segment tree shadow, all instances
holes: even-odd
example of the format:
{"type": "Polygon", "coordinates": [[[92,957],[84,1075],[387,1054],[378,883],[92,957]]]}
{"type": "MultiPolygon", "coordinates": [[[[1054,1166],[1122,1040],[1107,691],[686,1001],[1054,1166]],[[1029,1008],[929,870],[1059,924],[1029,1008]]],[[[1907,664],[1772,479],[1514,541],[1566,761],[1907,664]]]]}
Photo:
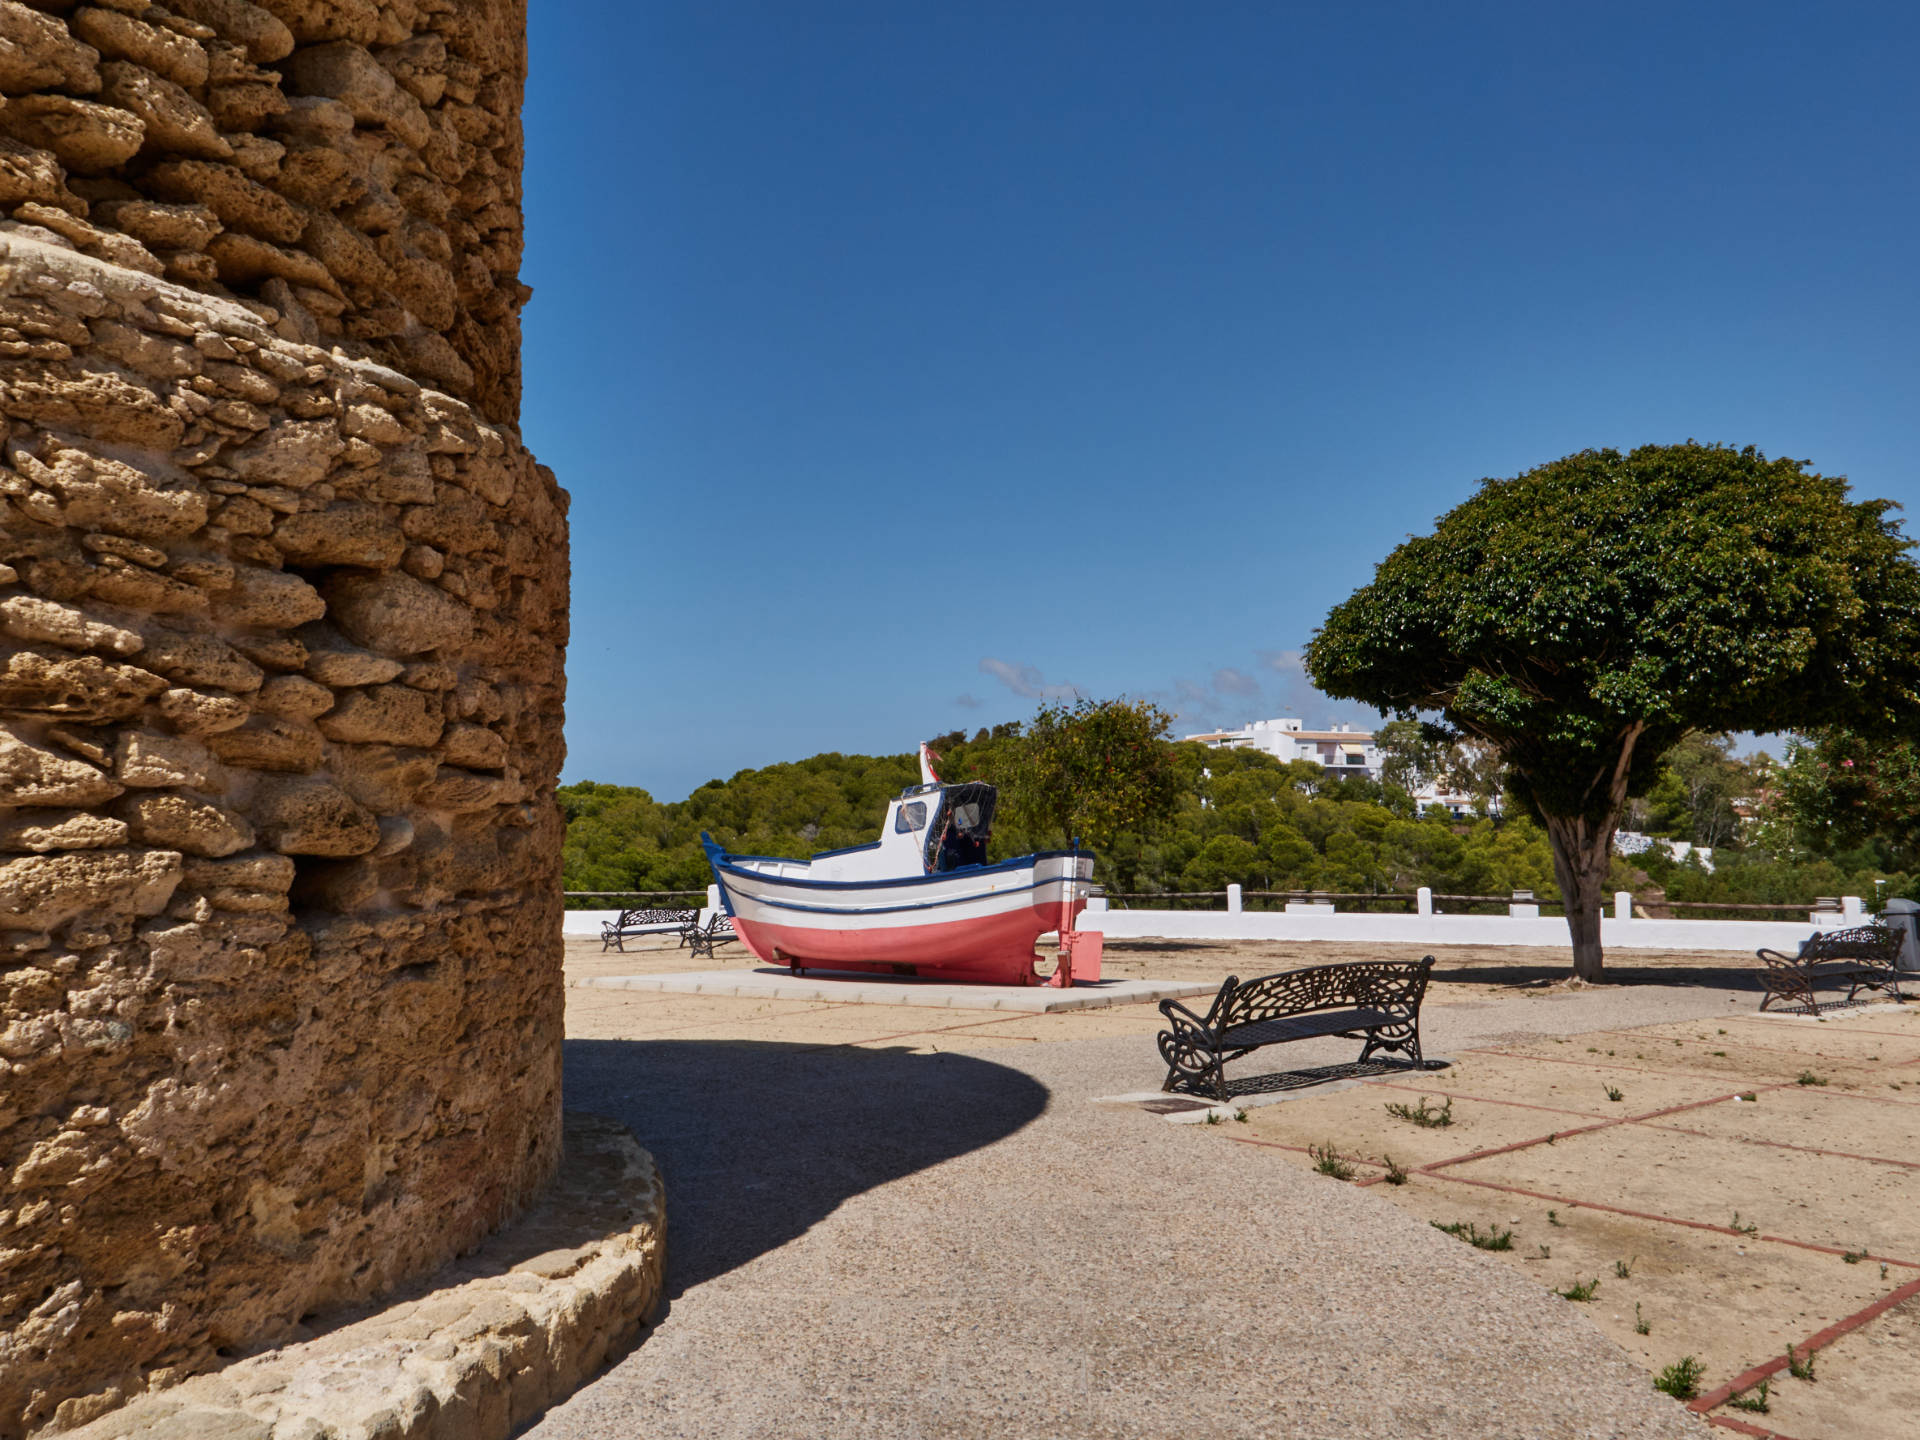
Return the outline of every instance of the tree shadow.
{"type": "Polygon", "coordinates": [[[618,1119],[655,1155],[665,1183],[668,1234],[665,1294],[669,1299],[799,1237],[852,1196],[1003,1139],[1039,1117],[1049,1097],[1045,1086],[1023,1073],[973,1056],[837,1046],[708,1040],[567,1040],[565,1044],[565,1106],[618,1119]]]}
{"type": "MultiPolygon", "coordinates": [[[[1761,993],[1756,965],[1732,962],[1722,965],[1641,965],[1609,958],[1604,966],[1604,985],[1706,988],[1761,993]]],[[[1475,986],[1543,989],[1566,985],[1570,978],[1568,963],[1477,963],[1446,965],[1437,963],[1430,982],[1475,986]]]]}

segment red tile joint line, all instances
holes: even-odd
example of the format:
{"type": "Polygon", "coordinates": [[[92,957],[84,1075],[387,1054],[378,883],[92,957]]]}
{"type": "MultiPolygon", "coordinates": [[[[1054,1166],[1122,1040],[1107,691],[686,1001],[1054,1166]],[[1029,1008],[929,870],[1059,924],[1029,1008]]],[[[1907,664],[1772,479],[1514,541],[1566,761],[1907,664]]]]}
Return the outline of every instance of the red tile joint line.
{"type": "MultiPolygon", "coordinates": [[[[1838,1321],[1813,1335],[1795,1349],[1795,1353],[1805,1355],[1821,1349],[1875,1319],[1888,1310],[1920,1294],[1920,1278],[1906,1283],[1861,1310],[1838,1321]]],[[[1742,1392],[1786,1368],[1788,1363],[1784,1355],[1751,1369],[1689,1403],[1689,1410],[1703,1413],[1723,1404],[1734,1395],[1742,1392]]],[[[1764,1435],[1773,1433],[1755,1429],[1745,1433],[1764,1435]]],[[[1731,1417],[1708,1417],[1717,1424],[1731,1417]]],[[[1737,1428],[1740,1422],[1734,1422],[1724,1428],[1737,1428]]]]}

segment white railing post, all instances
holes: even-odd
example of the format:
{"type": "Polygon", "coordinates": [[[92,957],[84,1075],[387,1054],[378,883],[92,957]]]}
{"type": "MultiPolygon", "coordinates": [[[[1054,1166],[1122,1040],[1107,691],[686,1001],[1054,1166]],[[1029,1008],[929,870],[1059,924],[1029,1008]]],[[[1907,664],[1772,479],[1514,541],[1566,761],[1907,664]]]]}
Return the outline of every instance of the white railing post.
{"type": "Polygon", "coordinates": [[[1231,883],[1227,887],[1227,911],[1231,914],[1238,914],[1243,912],[1243,890],[1241,884],[1231,883]]]}
{"type": "Polygon", "coordinates": [[[1433,912],[1433,898],[1431,888],[1423,886],[1418,888],[1416,896],[1416,913],[1421,916],[1431,916],[1433,912]]]}
{"type": "Polygon", "coordinates": [[[1619,920],[1630,920],[1632,916],[1632,896],[1630,892],[1614,892],[1614,919],[1619,920]]]}

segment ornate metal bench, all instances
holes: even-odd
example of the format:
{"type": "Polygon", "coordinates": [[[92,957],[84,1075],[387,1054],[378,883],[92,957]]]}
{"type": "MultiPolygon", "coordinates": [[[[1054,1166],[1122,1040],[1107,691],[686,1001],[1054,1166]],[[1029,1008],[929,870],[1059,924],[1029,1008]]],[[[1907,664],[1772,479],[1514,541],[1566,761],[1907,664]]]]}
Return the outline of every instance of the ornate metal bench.
{"type": "Polygon", "coordinates": [[[698,911],[685,909],[637,908],[622,910],[615,920],[602,922],[603,952],[611,947],[624,953],[624,939],[657,934],[670,934],[681,931],[691,921],[697,921],[698,911]]]}
{"type": "Polygon", "coordinates": [[[738,938],[733,925],[732,917],[721,911],[715,911],[705,926],[700,925],[696,911],[681,929],[682,944],[690,945],[693,957],[712,958],[717,945],[734,942],[738,938]]]}
{"type": "Polygon", "coordinates": [[[1229,976],[1204,1019],[1172,999],[1158,1005],[1172,1027],[1158,1033],[1159,1049],[1169,1068],[1163,1091],[1185,1090],[1224,1101],[1229,1097],[1224,1065],[1264,1046],[1326,1036],[1364,1038],[1360,1064],[1382,1051],[1396,1053],[1417,1066],[1422,1061],[1418,1027],[1419,1009],[1434,961],[1431,955],[1417,962],[1366,962],[1302,968],[1245,981],[1229,976]]]}
{"type": "Polygon", "coordinates": [[[1764,1012],[1777,1000],[1800,1006],[1808,1014],[1818,1014],[1815,986],[1847,987],[1847,1001],[1852,1003],[1861,989],[1881,991],[1902,1002],[1906,998],[1899,988],[1900,973],[1894,966],[1902,944],[1899,932],[1876,924],[1815,933],[1802,943],[1793,958],[1763,947],[1756,952],[1763,966],[1758,978],[1766,993],[1759,1006],[1764,1012]]]}

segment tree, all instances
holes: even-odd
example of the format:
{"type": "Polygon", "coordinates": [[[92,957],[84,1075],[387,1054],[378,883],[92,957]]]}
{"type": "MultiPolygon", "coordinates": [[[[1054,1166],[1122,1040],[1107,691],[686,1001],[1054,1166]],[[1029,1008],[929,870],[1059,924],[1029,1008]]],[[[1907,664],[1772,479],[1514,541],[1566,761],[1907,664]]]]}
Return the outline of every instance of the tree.
{"type": "Polygon", "coordinates": [[[1149,702],[1120,699],[1043,706],[1014,745],[1008,747],[994,777],[1007,788],[1010,805],[1042,828],[1057,832],[1063,844],[1084,837],[1099,849],[1121,832],[1148,828],[1172,814],[1179,795],[1178,778],[1167,736],[1172,717],[1149,702]]]}
{"type": "Polygon", "coordinates": [[[1613,836],[1626,803],[1655,779],[1658,759],[1691,729],[1773,732],[1847,723],[1868,734],[1891,730],[1920,699],[1920,574],[1888,501],[1849,502],[1847,482],[1756,451],[1693,443],[1580,452],[1510,479],[1494,479],[1438,521],[1434,533],[1404,542],[1377,567],[1374,581],[1335,608],[1305,651],[1307,674],[1328,695],[1362,701],[1406,718],[1436,713],[1449,731],[1491,745],[1508,767],[1510,789],[1547,827],[1572,941],[1575,975],[1597,981],[1603,966],[1599,919],[1613,836]]]}
{"type": "Polygon", "coordinates": [[[1782,803],[1796,840],[1818,855],[1883,838],[1887,849],[1903,860],[1920,859],[1920,745],[1911,739],[1872,741],[1857,733],[1835,726],[1795,739],[1779,778],[1782,803]]]}

